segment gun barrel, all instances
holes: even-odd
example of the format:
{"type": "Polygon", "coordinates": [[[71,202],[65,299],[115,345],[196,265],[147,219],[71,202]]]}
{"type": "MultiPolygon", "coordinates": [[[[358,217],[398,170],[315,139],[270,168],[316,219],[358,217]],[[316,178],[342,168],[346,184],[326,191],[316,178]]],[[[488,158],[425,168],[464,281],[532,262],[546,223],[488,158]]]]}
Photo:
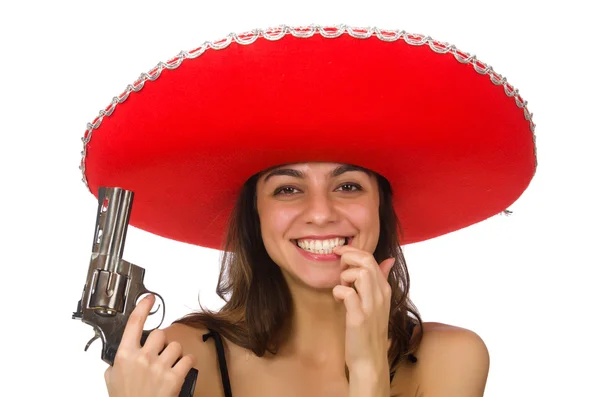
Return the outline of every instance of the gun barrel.
{"type": "Polygon", "coordinates": [[[92,250],[92,255],[105,258],[102,269],[111,272],[117,272],[122,258],[125,244],[127,229],[130,218],[134,192],[119,188],[105,188],[103,187],[99,189],[98,202],[99,202],[97,215],[96,228],[92,250]]]}

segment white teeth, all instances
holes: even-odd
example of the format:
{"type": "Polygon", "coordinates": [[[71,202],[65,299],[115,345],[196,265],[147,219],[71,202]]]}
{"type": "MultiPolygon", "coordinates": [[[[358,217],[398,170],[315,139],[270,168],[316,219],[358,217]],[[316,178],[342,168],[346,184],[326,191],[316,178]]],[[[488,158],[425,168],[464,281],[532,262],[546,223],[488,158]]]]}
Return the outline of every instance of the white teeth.
{"type": "Polygon", "coordinates": [[[334,247],[344,245],[346,244],[346,238],[333,238],[335,239],[319,240],[297,240],[297,245],[304,250],[308,252],[320,254],[331,254],[334,247]]]}

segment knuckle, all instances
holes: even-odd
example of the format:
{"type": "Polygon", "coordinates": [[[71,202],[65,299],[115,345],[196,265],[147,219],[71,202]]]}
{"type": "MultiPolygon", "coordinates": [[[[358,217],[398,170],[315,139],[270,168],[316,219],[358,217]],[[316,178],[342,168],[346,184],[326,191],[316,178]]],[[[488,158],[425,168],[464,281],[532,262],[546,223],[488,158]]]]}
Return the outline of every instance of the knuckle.
{"type": "Polygon", "coordinates": [[[128,350],[119,348],[115,356],[114,362],[117,363],[122,363],[130,361],[131,355],[129,351],[128,350]]]}
{"type": "Polygon", "coordinates": [[[166,334],[164,330],[160,329],[156,329],[152,331],[151,330],[149,337],[150,338],[151,336],[154,342],[163,344],[166,340],[166,334]]]}
{"type": "Polygon", "coordinates": [[[191,367],[195,365],[196,361],[196,359],[194,355],[192,354],[186,354],[182,359],[182,361],[185,360],[186,365],[191,367]]]}
{"type": "Polygon", "coordinates": [[[390,285],[389,284],[385,284],[383,288],[383,293],[386,300],[389,300],[391,297],[392,293],[392,289],[390,285]]]}
{"type": "Polygon", "coordinates": [[[182,347],[181,343],[180,343],[176,341],[173,341],[169,343],[170,349],[172,349],[174,353],[176,353],[177,356],[180,356],[183,351],[183,347],[182,347]]]}
{"type": "Polygon", "coordinates": [[[166,334],[164,330],[158,328],[151,331],[151,334],[154,334],[155,337],[159,337],[161,338],[166,337],[166,334]]]}
{"type": "Polygon", "coordinates": [[[181,380],[180,378],[175,372],[171,371],[166,371],[163,376],[163,380],[168,386],[173,388],[179,386],[180,382],[181,384],[181,380]]]}
{"type": "Polygon", "coordinates": [[[148,368],[150,366],[151,360],[151,356],[150,352],[143,350],[141,350],[135,359],[135,363],[139,366],[144,368],[148,368]]]}
{"type": "Polygon", "coordinates": [[[148,368],[150,373],[156,378],[160,378],[161,376],[165,376],[165,368],[164,368],[157,363],[155,363],[148,368]]]}

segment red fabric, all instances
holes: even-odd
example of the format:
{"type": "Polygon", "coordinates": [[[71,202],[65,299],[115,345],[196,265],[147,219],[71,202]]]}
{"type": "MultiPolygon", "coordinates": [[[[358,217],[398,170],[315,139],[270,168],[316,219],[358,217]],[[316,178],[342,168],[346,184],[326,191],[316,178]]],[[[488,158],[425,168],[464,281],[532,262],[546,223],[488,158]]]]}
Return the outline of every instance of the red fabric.
{"type": "Polygon", "coordinates": [[[221,248],[225,223],[243,182],[254,173],[277,164],[313,161],[328,161],[360,165],[384,175],[393,185],[397,212],[404,230],[405,245],[457,230],[498,214],[512,204],[528,186],[535,172],[534,144],[529,122],[501,85],[494,85],[488,76],[477,73],[470,64],[460,64],[452,54],[438,54],[426,46],[412,46],[401,40],[386,43],[377,38],[358,39],[346,35],[330,40],[317,35],[308,39],[289,36],[275,42],[260,38],[250,45],[232,44],[224,50],[209,50],[195,59],[187,59],[176,70],[164,70],[156,81],[148,81],[140,92],[134,92],[95,130],[87,148],[86,175],[90,190],[96,195],[100,186],[117,186],[136,192],[130,224],[164,237],[217,249],[221,248]]]}

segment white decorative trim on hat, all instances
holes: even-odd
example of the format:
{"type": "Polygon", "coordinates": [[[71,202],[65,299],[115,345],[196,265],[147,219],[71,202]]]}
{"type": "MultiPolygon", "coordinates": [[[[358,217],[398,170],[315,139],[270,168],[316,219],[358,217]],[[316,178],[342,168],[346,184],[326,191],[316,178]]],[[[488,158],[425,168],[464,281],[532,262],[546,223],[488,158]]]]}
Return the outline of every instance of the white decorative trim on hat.
{"type": "MultiPolygon", "coordinates": [[[[299,38],[310,38],[316,33],[326,38],[336,38],[345,33],[357,39],[365,39],[374,35],[383,41],[391,42],[403,39],[407,44],[419,46],[427,44],[431,50],[439,54],[452,53],[457,61],[464,64],[470,63],[475,71],[483,75],[489,75],[491,82],[496,85],[502,85],[505,93],[508,97],[513,97],[517,106],[523,110],[525,119],[529,122],[534,145],[535,165],[537,169],[537,154],[535,130],[535,125],[533,121],[533,113],[529,112],[526,101],[521,98],[519,91],[509,84],[503,76],[495,72],[492,67],[478,60],[476,56],[459,50],[453,45],[435,40],[428,36],[408,33],[403,30],[385,30],[374,27],[370,28],[357,28],[344,25],[332,26],[323,26],[313,25],[301,27],[293,27],[282,25],[278,27],[263,29],[257,29],[241,34],[232,33],[222,39],[215,41],[207,41],[201,46],[188,52],[182,51],[176,56],[166,62],[160,62],[147,73],[142,73],[134,83],[128,85],[123,93],[112,99],[110,105],[103,109],[92,123],[88,123],[83,139],[83,148],[81,162],[79,168],[82,173],[82,182],[89,188],[85,174],[85,164],[87,145],[92,138],[93,130],[99,128],[105,116],[110,116],[118,104],[125,102],[131,92],[139,92],[144,86],[147,81],[155,81],[164,69],[172,70],[178,68],[184,60],[197,58],[209,49],[217,50],[226,48],[234,41],[242,45],[252,44],[260,37],[273,41],[282,39],[287,33],[299,38]]],[[[503,212],[508,215],[507,210],[503,212]]]]}

